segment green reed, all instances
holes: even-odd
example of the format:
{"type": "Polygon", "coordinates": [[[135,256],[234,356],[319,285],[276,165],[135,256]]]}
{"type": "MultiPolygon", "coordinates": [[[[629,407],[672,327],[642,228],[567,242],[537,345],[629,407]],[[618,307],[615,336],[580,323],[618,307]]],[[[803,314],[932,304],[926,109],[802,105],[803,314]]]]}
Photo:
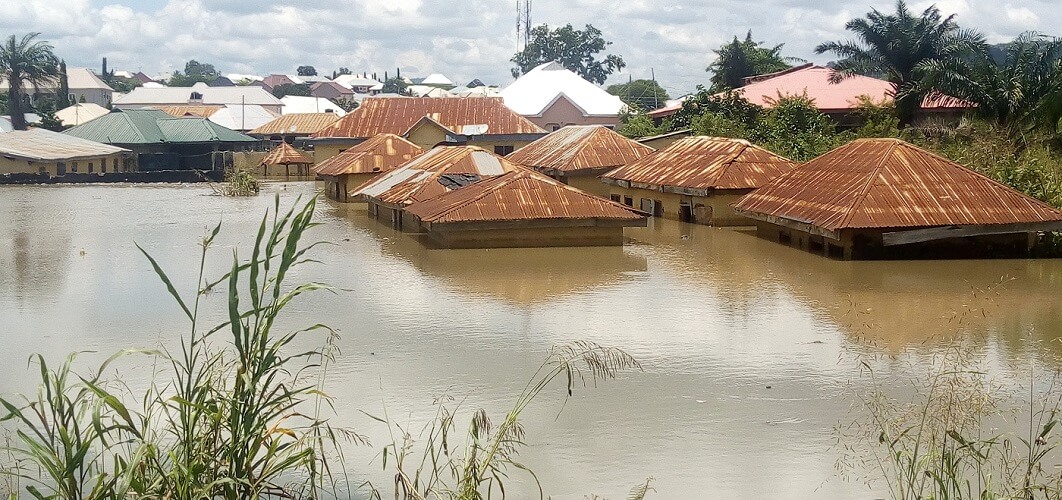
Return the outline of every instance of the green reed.
{"type": "Polygon", "coordinates": [[[224,184],[221,189],[221,194],[228,196],[250,196],[257,195],[260,191],[260,184],[256,177],[249,171],[245,169],[234,169],[229,171],[225,175],[224,184]]]}

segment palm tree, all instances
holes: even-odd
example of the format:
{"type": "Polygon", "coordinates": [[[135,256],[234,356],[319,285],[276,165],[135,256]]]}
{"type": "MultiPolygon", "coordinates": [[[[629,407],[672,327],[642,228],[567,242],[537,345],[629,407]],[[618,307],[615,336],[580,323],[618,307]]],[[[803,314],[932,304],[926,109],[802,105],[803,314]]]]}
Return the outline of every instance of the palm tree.
{"type": "Polygon", "coordinates": [[[27,129],[24,114],[27,102],[24,85],[29,84],[36,91],[43,85],[54,83],[59,75],[58,60],[53,52],[53,46],[45,41],[35,41],[40,33],[29,33],[19,40],[13,34],[0,49],[0,77],[8,82],[8,105],[13,127],[17,130],[27,129]]]}
{"type": "Polygon", "coordinates": [[[930,71],[923,88],[933,88],[977,104],[979,112],[1005,130],[1014,134],[1021,134],[1042,123],[1042,118],[1049,114],[1050,100],[1062,91],[1062,40],[1046,37],[1029,31],[1005,46],[1005,59],[997,63],[988,51],[978,53],[972,58],[947,61],[936,61],[929,65],[930,71]]]}
{"type": "Polygon", "coordinates": [[[860,41],[827,42],[816,47],[816,53],[832,52],[842,58],[835,66],[834,80],[839,81],[858,74],[883,77],[892,84],[897,114],[901,128],[908,125],[927,94],[935,89],[926,90],[924,83],[932,65],[959,60],[986,49],[984,39],[980,33],[959,28],[954,15],[944,18],[934,5],[917,16],[911,13],[904,0],[897,0],[896,13],[886,14],[874,9],[866,17],[850,20],[845,28],[854,33],[860,41]]]}

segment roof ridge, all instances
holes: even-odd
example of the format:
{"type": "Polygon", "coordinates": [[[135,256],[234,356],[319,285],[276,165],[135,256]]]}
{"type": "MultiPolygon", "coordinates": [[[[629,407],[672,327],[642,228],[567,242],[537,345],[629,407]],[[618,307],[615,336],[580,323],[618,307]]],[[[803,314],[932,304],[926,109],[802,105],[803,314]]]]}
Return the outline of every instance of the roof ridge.
{"type": "MultiPolygon", "coordinates": [[[[493,177],[489,179],[472,184],[473,185],[486,183],[487,186],[492,182],[499,184],[494,189],[506,186],[520,179],[521,175],[530,171],[526,169],[521,169],[503,173],[502,175],[493,177]],[[505,178],[511,174],[510,178],[505,178]]],[[[489,195],[491,191],[483,189],[481,193],[459,204],[449,206],[441,210],[435,212],[430,216],[434,217],[460,209],[480,200],[489,195]]],[[[460,190],[452,190],[454,194],[460,190]]]]}
{"type": "Polygon", "coordinates": [[[844,227],[849,224],[860,204],[865,200],[873,186],[875,178],[879,176],[887,160],[894,154],[899,142],[893,141],[888,150],[881,158],[877,166],[871,170],[865,185],[860,191],[858,195],[853,201],[847,213],[840,223],[839,227],[844,227]]]}

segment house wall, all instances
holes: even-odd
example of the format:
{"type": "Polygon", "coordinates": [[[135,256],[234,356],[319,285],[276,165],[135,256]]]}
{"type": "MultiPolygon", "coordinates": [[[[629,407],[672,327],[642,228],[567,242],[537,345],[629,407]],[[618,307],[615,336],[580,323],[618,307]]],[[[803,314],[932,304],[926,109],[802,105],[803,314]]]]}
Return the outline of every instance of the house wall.
{"type": "Polygon", "coordinates": [[[623,246],[623,227],[593,227],[541,228],[529,227],[517,229],[497,229],[477,231],[427,231],[427,236],[436,244],[445,248],[495,248],[518,247],[561,247],[584,246],[623,246]]]}
{"type": "Polygon", "coordinates": [[[315,162],[319,163],[329,158],[336,156],[341,152],[363,142],[363,139],[352,138],[347,141],[330,142],[325,144],[314,142],[314,154],[315,162]]]}
{"type": "Polygon", "coordinates": [[[689,137],[688,133],[687,135],[677,135],[665,137],[650,140],[638,141],[642,144],[653,148],[657,150],[663,149],[678,141],[689,137]]]}
{"type": "Polygon", "coordinates": [[[311,92],[311,96],[321,98],[329,99],[334,101],[340,99],[348,99],[353,97],[354,93],[353,91],[341,92],[335,88],[329,85],[322,85],[311,92]]]}
{"type": "Polygon", "coordinates": [[[605,198],[609,198],[610,190],[610,186],[606,184],[596,175],[572,175],[570,176],[562,176],[559,180],[571,186],[595,195],[605,198]]]}
{"type": "Polygon", "coordinates": [[[336,177],[329,176],[324,178],[324,190],[327,197],[340,202],[349,203],[363,203],[351,197],[350,193],[363,184],[381,174],[378,173],[366,173],[364,174],[349,174],[336,177]]]}
{"type": "Polygon", "coordinates": [[[755,225],[753,221],[734,212],[730,205],[734,203],[751,190],[731,190],[719,191],[707,197],[697,197],[644,189],[628,188],[608,184],[609,192],[609,197],[620,196],[619,202],[626,204],[625,197],[631,197],[633,208],[642,209],[642,199],[658,201],[662,206],[662,210],[653,215],[675,220],[683,220],[682,207],[684,202],[689,203],[692,208],[692,220],[686,221],[701,224],[715,226],[750,226],[755,225]]]}
{"type": "Polygon", "coordinates": [[[80,103],[84,97],[84,102],[89,103],[93,103],[101,106],[106,107],[110,104],[112,100],[113,92],[106,89],[75,89],[71,88],[70,92],[74,97],[73,103],[80,103]]]}
{"type": "Polygon", "coordinates": [[[118,171],[130,171],[135,170],[135,161],[127,164],[122,154],[116,154],[76,160],[39,162],[0,156],[0,174],[17,173],[46,173],[52,176],[61,175],[67,173],[112,173],[118,171]],[[62,165],[63,172],[59,172],[62,165]]]}
{"type": "Polygon", "coordinates": [[[581,110],[570,101],[562,97],[551,106],[542,112],[542,116],[527,116],[529,120],[549,132],[568,125],[603,125],[615,128],[620,125],[620,119],[618,115],[612,116],[585,116],[581,110]]]}

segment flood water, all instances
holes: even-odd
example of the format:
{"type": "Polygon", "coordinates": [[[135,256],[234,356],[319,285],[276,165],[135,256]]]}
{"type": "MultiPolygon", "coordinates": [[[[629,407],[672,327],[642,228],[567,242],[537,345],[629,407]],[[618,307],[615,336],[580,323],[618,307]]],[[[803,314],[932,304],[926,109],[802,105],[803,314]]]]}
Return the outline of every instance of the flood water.
{"type": "MultiPolygon", "coordinates": [[[[485,408],[499,421],[552,346],[582,339],[627,350],[645,369],[576,392],[565,404],[563,385],[549,388],[524,416],[529,446],[521,454],[553,499],[625,498],[631,487],[652,475],[657,498],[873,498],[885,495],[837,474],[836,426],[853,418],[853,395],[871,387],[859,364],[871,359],[881,380],[898,385],[923,374],[913,362],[944,350],[956,338],[968,338],[1001,379],[1059,367],[1061,260],[842,262],[829,260],[733,231],[659,220],[626,233],[631,240],[624,248],[428,250],[415,239],[365,217],[363,206],[320,201],[313,238],[329,242],[313,255],[323,263],[302,268],[292,282],[319,280],[344,290],[336,294],[318,293],[295,303],[286,320],[291,329],[323,322],[339,330],[341,354],[329,373],[328,390],[337,398],[335,422],[371,437],[374,446],[350,446],[346,463],[355,484],[369,479],[385,489],[392,482],[375,457],[389,440],[385,428],[360,412],[387,416],[416,430],[434,414],[433,399],[445,393],[464,400],[465,409],[485,408]]],[[[34,390],[36,380],[25,360],[37,351],[56,363],[71,351],[91,351],[78,358],[85,371],[120,348],[172,346],[187,330],[181,314],[133,243],[148,249],[186,293],[194,288],[200,238],[220,220],[223,224],[207,273],[218,277],[231,262],[233,247],[248,255],[260,217],[280,192],[283,207],[316,191],[313,182],[268,183],[260,197],[242,199],[216,197],[207,186],[4,186],[0,193],[0,394],[34,390]]],[[[120,367],[120,377],[135,387],[152,377],[147,363],[131,360],[120,367]]],[[[202,306],[218,319],[224,315],[223,297],[215,293],[202,306]]],[[[514,498],[538,497],[530,482],[520,479],[514,498]]]]}

